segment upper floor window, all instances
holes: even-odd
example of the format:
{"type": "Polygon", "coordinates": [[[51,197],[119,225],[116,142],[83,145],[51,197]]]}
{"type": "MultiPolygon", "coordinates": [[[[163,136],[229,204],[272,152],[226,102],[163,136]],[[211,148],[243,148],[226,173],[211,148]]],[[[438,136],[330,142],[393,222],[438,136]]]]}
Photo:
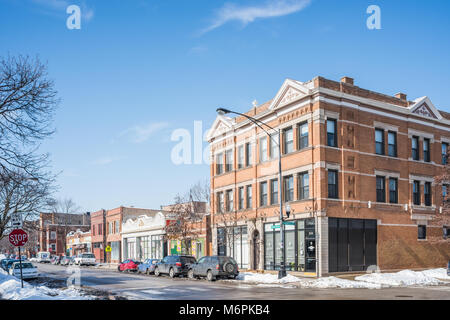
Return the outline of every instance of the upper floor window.
{"type": "Polygon", "coordinates": [[[222,213],[224,212],[224,197],[223,192],[219,192],[217,195],[217,212],[222,213]]]}
{"type": "Polygon", "coordinates": [[[308,123],[306,122],[301,124],[300,124],[298,129],[299,135],[299,142],[298,149],[300,150],[309,146],[308,137],[308,123]]]}
{"type": "Polygon", "coordinates": [[[328,198],[331,198],[338,199],[338,172],[335,170],[328,170],[328,198]]]}
{"type": "Polygon", "coordinates": [[[274,179],[272,180],[271,181],[271,187],[270,185],[271,191],[271,197],[270,195],[271,201],[271,205],[279,204],[278,203],[279,192],[278,179],[274,179]]]}
{"type": "Polygon", "coordinates": [[[309,176],[308,172],[303,172],[305,173],[300,173],[298,177],[298,188],[299,196],[298,198],[302,200],[304,199],[308,199],[309,197],[309,176]]]}
{"type": "Polygon", "coordinates": [[[293,175],[284,177],[284,198],[285,202],[288,202],[293,201],[294,193],[294,188],[293,179],[293,175]]]}
{"type": "Polygon", "coordinates": [[[412,139],[412,159],[415,160],[419,160],[419,138],[417,136],[413,136],[412,139]]]}
{"type": "Polygon", "coordinates": [[[420,193],[420,182],[418,181],[414,181],[413,184],[413,204],[415,205],[419,205],[421,204],[420,193]]]}
{"type": "Polygon", "coordinates": [[[448,145],[449,147],[448,143],[442,143],[442,152],[441,150],[442,158],[442,164],[447,164],[447,157],[448,145]]]}
{"type": "Polygon", "coordinates": [[[448,202],[449,200],[448,198],[447,200],[448,192],[448,188],[449,186],[445,184],[443,185],[442,186],[442,196],[443,202],[448,202]]]}
{"type": "Polygon", "coordinates": [[[426,226],[424,225],[419,225],[418,228],[418,239],[425,240],[426,238],[426,226]]]}
{"type": "Polygon", "coordinates": [[[238,209],[240,210],[244,209],[244,187],[239,187],[238,190],[238,209]]]}
{"type": "Polygon", "coordinates": [[[226,211],[229,212],[233,210],[234,208],[233,190],[227,190],[226,193],[226,211]]]}
{"type": "Polygon", "coordinates": [[[384,139],[384,130],[380,129],[375,129],[375,140],[376,150],[376,154],[383,155],[385,154],[384,139]]]}
{"type": "Polygon", "coordinates": [[[216,156],[216,174],[218,175],[223,173],[223,153],[218,153],[216,156]]]}
{"type": "Polygon", "coordinates": [[[267,147],[267,138],[265,137],[263,137],[259,139],[259,158],[260,162],[264,162],[268,160],[267,147]]]}
{"type": "Polygon", "coordinates": [[[227,150],[225,154],[226,156],[226,160],[225,158],[226,163],[225,170],[227,172],[229,172],[233,170],[233,150],[227,150]]]}
{"type": "Polygon", "coordinates": [[[294,147],[293,130],[291,126],[290,128],[284,129],[283,132],[283,153],[286,154],[290,153],[294,151],[294,147]]]}
{"type": "Polygon", "coordinates": [[[247,209],[252,208],[252,186],[250,185],[249,184],[246,188],[246,207],[247,209]]]}
{"type": "Polygon", "coordinates": [[[246,143],[245,146],[245,158],[246,156],[245,163],[246,167],[250,166],[252,163],[252,152],[251,143],[246,143]]]}
{"type": "Polygon", "coordinates": [[[238,154],[238,161],[237,165],[238,169],[240,169],[244,167],[244,146],[239,146],[237,150],[238,154]]]}
{"type": "Polygon", "coordinates": [[[279,148],[278,143],[279,143],[278,138],[278,133],[277,133],[270,136],[270,155],[271,159],[279,158],[278,157],[278,152],[279,148]]]}
{"type": "Polygon", "coordinates": [[[386,201],[385,192],[385,177],[377,176],[376,179],[376,201],[379,202],[384,202],[386,201]]]}
{"type": "Polygon", "coordinates": [[[389,202],[392,203],[398,203],[398,180],[395,178],[390,178],[389,181],[389,202]]]}
{"type": "Polygon", "coordinates": [[[115,232],[116,234],[120,233],[120,229],[119,231],[120,226],[119,221],[115,221],[115,232]]]}
{"type": "Polygon", "coordinates": [[[397,136],[396,132],[389,131],[388,134],[388,155],[392,157],[397,157],[397,136]]]}
{"type": "Polygon", "coordinates": [[[430,206],[432,205],[431,190],[431,182],[425,182],[424,189],[424,194],[425,206],[430,206]]]}
{"type": "Polygon", "coordinates": [[[336,120],[332,119],[327,119],[326,123],[327,129],[327,145],[333,147],[337,147],[337,129],[336,120]]]}
{"type": "Polygon", "coordinates": [[[267,190],[267,182],[261,182],[260,185],[260,207],[267,206],[267,195],[268,197],[267,190]]]}
{"type": "Polygon", "coordinates": [[[430,139],[426,139],[426,137],[423,142],[423,157],[425,162],[430,162],[430,139]]]}

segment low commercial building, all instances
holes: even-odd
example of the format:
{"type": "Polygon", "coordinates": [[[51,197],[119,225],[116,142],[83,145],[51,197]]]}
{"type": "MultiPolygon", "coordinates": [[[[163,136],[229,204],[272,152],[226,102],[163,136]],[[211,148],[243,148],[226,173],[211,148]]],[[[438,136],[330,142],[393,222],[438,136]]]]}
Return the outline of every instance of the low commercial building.
{"type": "Polygon", "coordinates": [[[136,259],[140,261],[150,258],[162,259],[168,252],[168,243],[165,237],[165,229],[168,219],[166,216],[168,213],[161,210],[153,210],[145,209],[146,211],[139,215],[125,219],[122,225],[122,255],[123,259],[136,259]]]}
{"type": "Polygon", "coordinates": [[[79,229],[75,230],[77,231],[72,231],[67,234],[66,240],[67,246],[67,250],[70,256],[75,256],[81,253],[92,253],[92,241],[91,232],[89,231],[84,232],[79,229]]]}

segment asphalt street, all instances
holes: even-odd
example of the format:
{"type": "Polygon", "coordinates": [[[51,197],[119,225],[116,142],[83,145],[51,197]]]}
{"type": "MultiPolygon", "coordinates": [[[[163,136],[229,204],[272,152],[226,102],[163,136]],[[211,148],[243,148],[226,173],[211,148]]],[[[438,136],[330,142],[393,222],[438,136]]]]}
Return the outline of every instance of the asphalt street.
{"type": "MultiPolygon", "coordinates": [[[[172,279],[167,276],[157,277],[131,273],[122,273],[112,270],[89,267],[80,267],[81,286],[109,292],[113,295],[121,296],[131,299],[148,299],[205,300],[240,299],[245,300],[280,300],[284,299],[295,300],[327,300],[331,299],[346,300],[392,300],[401,299],[405,300],[414,299],[450,300],[450,285],[442,286],[375,289],[334,289],[298,288],[293,286],[265,285],[256,285],[243,283],[239,281],[221,281],[209,282],[205,280],[190,280],[186,278],[178,278],[172,279]]],[[[77,274],[68,272],[68,267],[55,265],[36,263],[41,276],[53,278],[60,280],[65,280],[77,274]]]]}

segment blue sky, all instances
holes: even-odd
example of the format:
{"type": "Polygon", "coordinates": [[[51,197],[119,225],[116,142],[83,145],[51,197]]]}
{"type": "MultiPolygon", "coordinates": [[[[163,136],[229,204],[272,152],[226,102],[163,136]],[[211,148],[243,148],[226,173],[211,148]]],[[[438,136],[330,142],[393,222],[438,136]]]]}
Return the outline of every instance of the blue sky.
{"type": "Polygon", "coordinates": [[[272,98],[286,77],[307,81],[318,75],[337,80],[346,75],[355,78],[355,85],[392,95],[400,91],[407,93],[410,100],[427,94],[439,109],[450,111],[450,72],[449,1],[390,1],[336,0],[232,1],[227,2],[204,0],[189,1],[99,0],[0,0],[0,55],[13,54],[39,55],[41,59],[48,62],[50,78],[54,79],[62,102],[55,118],[56,134],[42,145],[42,150],[51,153],[54,172],[62,171],[58,179],[60,187],[59,197],[70,197],[87,212],[121,205],[154,208],[171,202],[176,194],[185,191],[192,183],[209,177],[209,165],[174,165],[171,160],[171,150],[177,144],[169,139],[174,129],[183,128],[193,132],[194,120],[202,120],[204,132],[214,122],[216,106],[225,106],[240,111],[248,111],[254,99],[262,103],[272,98]],[[66,28],[66,7],[71,4],[79,4],[83,17],[80,31],[66,28]],[[367,7],[373,4],[381,8],[381,30],[370,30],[366,27],[367,7]]]}

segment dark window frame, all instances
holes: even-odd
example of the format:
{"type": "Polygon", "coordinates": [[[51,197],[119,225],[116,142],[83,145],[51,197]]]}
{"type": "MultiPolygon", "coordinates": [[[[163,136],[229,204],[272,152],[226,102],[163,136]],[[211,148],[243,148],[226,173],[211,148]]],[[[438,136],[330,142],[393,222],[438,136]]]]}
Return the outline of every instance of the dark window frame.
{"type": "Polygon", "coordinates": [[[431,146],[430,139],[426,138],[424,138],[423,143],[423,156],[424,162],[430,162],[431,160],[431,156],[430,158],[431,151],[430,153],[431,146]],[[425,147],[425,146],[427,145],[427,151],[425,147]]]}
{"type": "Polygon", "coordinates": [[[328,170],[327,178],[328,190],[328,198],[333,199],[339,199],[339,189],[338,185],[339,183],[338,170],[328,170]],[[334,176],[334,180],[335,180],[334,184],[330,184],[330,174],[331,172],[334,176]]]}
{"type": "Polygon", "coordinates": [[[424,240],[428,239],[426,237],[426,232],[427,234],[426,230],[426,228],[427,230],[426,225],[418,225],[418,240],[424,240]]]}
{"type": "Polygon", "coordinates": [[[393,203],[394,204],[398,203],[398,179],[396,178],[389,178],[389,203],[393,203]],[[395,190],[391,190],[391,182],[393,182],[395,187],[395,190]]]}
{"type": "Polygon", "coordinates": [[[282,137],[283,149],[282,151],[283,155],[289,154],[295,151],[294,146],[294,131],[292,126],[290,127],[284,128],[282,131],[282,137]],[[290,132],[292,136],[292,139],[288,141],[287,138],[287,132],[290,132]],[[288,144],[291,148],[291,150],[290,151],[286,150],[288,149],[288,144]]]}
{"type": "Polygon", "coordinates": [[[385,155],[385,138],[384,129],[379,128],[375,128],[375,153],[379,155],[385,155]],[[381,132],[381,135],[382,141],[377,141],[377,133],[378,133],[381,132]]]}
{"type": "Polygon", "coordinates": [[[385,203],[386,201],[386,188],[385,177],[383,176],[376,176],[376,202],[385,203]],[[381,186],[383,188],[378,188],[381,186]],[[381,184],[380,182],[381,180],[381,184]]]}
{"type": "Polygon", "coordinates": [[[260,192],[259,203],[260,207],[264,207],[268,205],[268,186],[267,181],[262,181],[264,182],[260,182],[260,192]],[[263,193],[263,185],[265,189],[265,193],[263,193]]]}
{"type": "Polygon", "coordinates": [[[388,131],[388,156],[393,157],[397,157],[397,133],[394,131],[388,131]],[[389,141],[389,137],[392,136],[394,137],[394,142],[392,145],[389,141]]]}
{"type": "Polygon", "coordinates": [[[432,189],[431,182],[425,182],[424,187],[424,200],[425,206],[432,206],[432,189]]]}
{"type": "Polygon", "coordinates": [[[279,190],[278,179],[273,179],[271,180],[270,181],[270,204],[273,205],[279,204],[279,190]],[[276,183],[276,187],[274,187],[274,183],[276,183]]]}
{"type": "Polygon", "coordinates": [[[298,199],[301,200],[309,199],[309,185],[310,187],[309,178],[309,172],[305,171],[307,172],[303,172],[299,173],[297,178],[298,180],[298,199]],[[306,185],[304,185],[304,179],[306,175],[308,179],[308,184],[306,185]]]}
{"type": "Polygon", "coordinates": [[[417,161],[420,160],[419,151],[419,137],[415,136],[413,136],[411,140],[411,144],[412,154],[411,152],[412,159],[417,161]],[[416,148],[413,148],[414,144],[415,141],[416,145],[416,148]]]}
{"type": "Polygon", "coordinates": [[[416,205],[421,205],[420,190],[420,182],[418,181],[413,181],[413,185],[412,189],[413,195],[413,204],[416,205]],[[416,189],[416,191],[413,190],[416,189]]]}
{"type": "Polygon", "coordinates": [[[284,200],[285,202],[289,202],[294,201],[294,183],[293,179],[294,179],[293,175],[283,176],[283,194],[284,200]],[[288,189],[288,184],[290,179],[292,179],[292,192],[291,189],[288,189]]]}
{"type": "Polygon", "coordinates": [[[298,150],[301,150],[307,148],[309,145],[309,125],[307,121],[305,122],[303,122],[298,125],[298,150]],[[303,137],[301,132],[303,127],[306,127],[307,129],[306,135],[303,135],[303,137]]]}
{"type": "Polygon", "coordinates": [[[335,119],[330,118],[326,120],[326,124],[327,142],[327,146],[334,147],[338,147],[337,134],[337,120],[335,119]],[[328,127],[329,129],[328,124],[329,122],[334,124],[334,130],[333,132],[329,132],[328,127]]]}

